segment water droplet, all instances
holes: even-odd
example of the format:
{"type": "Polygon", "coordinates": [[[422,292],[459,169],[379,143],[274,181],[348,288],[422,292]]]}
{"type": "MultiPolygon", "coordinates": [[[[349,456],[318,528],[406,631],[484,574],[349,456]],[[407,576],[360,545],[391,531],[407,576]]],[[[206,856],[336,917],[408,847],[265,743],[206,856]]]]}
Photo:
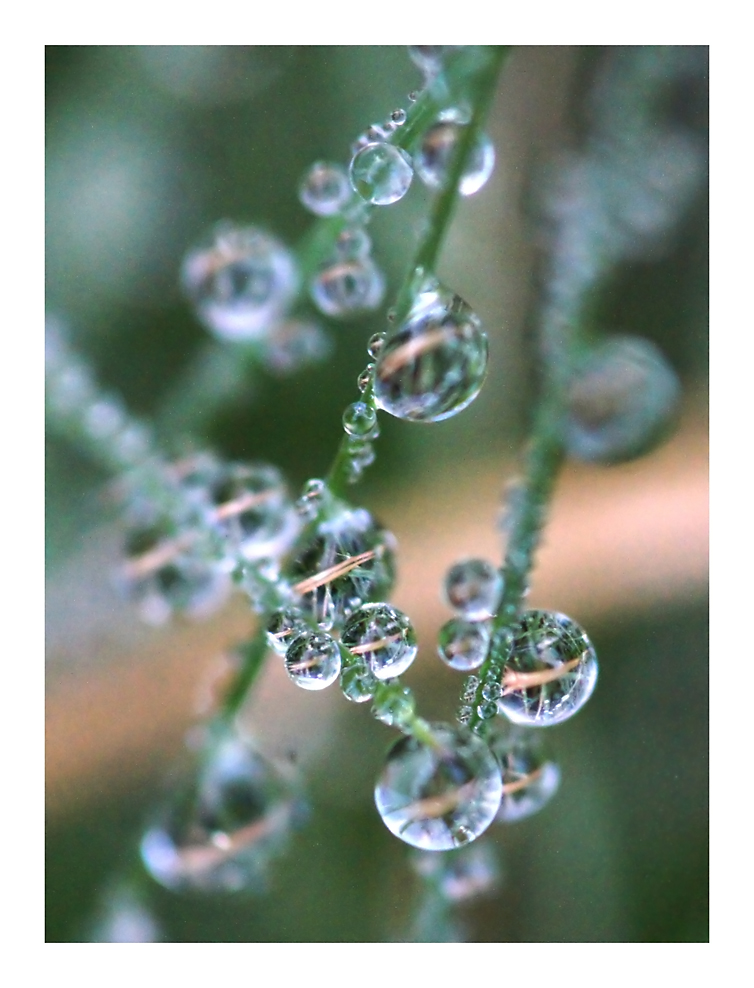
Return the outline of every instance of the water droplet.
{"type": "Polygon", "coordinates": [[[321,633],[304,632],[293,639],[287,650],[285,658],[286,671],[295,684],[304,689],[316,691],[326,688],[339,677],[341,669],[341,659],[337,642],[329,634],[321,633]]]}
{"type": "Polygon", "coordinates": [[[413,859],[412,864],[419,875],[430,880],[447,901],[455,903],[466,902],[491,892],[499,882],[499,868],[493,848],[489,843],[482,841],[470,847],[440,854],[422,852],[413,859]]]}
{"type": "Polygon", "coordinates": [[[239,554],[247,560],[265,558],[280,558],[290,547],[299,531],[300,523],[286,489],[282,475],[275,467],[265,464],[244,464],[233,463],[220,466],[210,480],[208,486],[208,495],[211,506],[208,519],[227,541],[232,558],[239,554]]]}
{"type": "Polygon", "coordinates": [[[376,333],[368,340],[367,348],[369,356],[375,359],[377,358],[384,347],[386,340],[386,334],[382,333],[376,333]]]}
{"type": "Polygon", "coordinates": [[[199,762],[187,787],[177,793],[177,797],[142,839],[141,854],[145,867],[157,882],[174,891],[191,888],[209,891],[260,890],[270,858],[280,851],[295,813],[296,801],[291,783],[279,769],[263,757],[250,742],[234,737],[223,737],[215,746],[209,757],[199,762]]]}
{"type": "Polygon", "coordinates": [[[441,45],[419,46],[409,45],[408,50],[410,59],[424,74],[427,79],[431,79],[443,69],[446,55],[459,46],[441,45]]]}
{"type": "Polygon", "coordinates": [[[467,559],[454,564],[447,573],[444,584],[444,595],[449,605],[470,621],[493,617],[496,612],[502,592],[502,578],[498,570],[488,561],[481,559],[467,559]]]}
{"type": "Polygon", "coordinates": [[[331,619],[337,628],[364,602],[387,597],[394,583],[394,537],[374,520],[365,509],[342,509],[320,522],[312,533],[308,533],[304,544],[298,547],[286,572],[302,600],[302,608],[318,623],[331,619]]]}
{"type": "Polygon", "coordinates": [[[453,618],[440,629],[438,637],[438,655],[450,668],[461,671],[472,670],[482,665],[486,657],[490,639],[490,628],[488,622],[478,621],[470,621],[464,618],[453,618]]]}
{"type": "Polygon", "coordinates": [[[284,608],[274,613],[270,618],[266,627],[266,635],[269,646],[278,654],[284,657],[293,639],[300,634],[306,633],[309,629],[302,616],[301,612],[294,608],[284,608]]]}
{"type": "Polygon", "coordinates": [[[377,416],[376,411],[372,405],[360,401],[350,404],[343,413],[343,426],[347,434],[357,437],[370,437],[377,423],[377,416]]]}
{"type": "Polygon", "coordinates": [[[377,688],[378,682],[365,662],[358,662],[343,668],[340,679],[341,690],[346,698],[353,702],[362,703],[372,699],[377,688]]]}
{"type": "Polygon", "coordinates": [[[315,323],[298,320],[285,320],[274,327],[268,336],[261,356],[268,370],[279,377],[291,375],[307,365],[323,361],[332,351],[332,344],[330,338],[320,326],[315,323]]]}
{"type": "Polygon", "coordinates": [[[359,226],[351,226],[341,231],[335,242],[335,251],[338,257],[343,260],[358,260],[368,258],[371,251],[371,239],[364,228],[359,226]]]}
{"type": "Polygon", "coordinates": [[[352,195],[346,171],[341,165],[320,161],[313,164],[306,173],[299,187],[299,198],[304,207],[316,215],[324,217],[337,214],[352,195]]]}
{"type": "Polygon", "coordinates": [[[498,710],[497,702],[492,701],[488,701],[481,704],[477,708],[477,714],[483,721],[490,720],[497,716],[498,710]]]}
{"type": "Polygon", "coordinates": [[[182,532],[176,531],[172,523],[158,521],[134,526],[126,535],[124,551],[125,561],[116,579],[118,586],[127,598],[135,605],[140,616],[147,624],[158,625],[165,624],[176,611],[197,618],[207,617],[226,601],[232,586],[228,573],[220,568],[216,561],[199,550],[197,533],[189,529],[182,532]]]}
{"type": "Polygon", "coordinates": [[[397,681],[382,682],[377,691],[372,709],[372,713],[374,717],[387,725],[403,729],[409,726],[415,715],[415,700],[410,689],[403,686],[397,681]]]}
{"type": "Polygon", "coordinates": [[[501,765],[503,780],[503,797],[496,821],[508,823],[523,819],[537,813],[550,801],[557,791],[560,781],[560,771],[556,763],[550,759],[540,735],[525,729],[512,728],[508,733],[496,733],[490,741],[490,747],[501,765]]]}
{"type": "Polygon", "coordinates": [[[371,603],[362,606],[345,622],[340,639],[354,654],[362,655],[369,665],[374,676],[382,681],[402,675],[412,663],[417,653],[416,634],[409,618],[401,611],[387,603],[371,603]]]}
{"type": "Polygon", "coordinates": [[[498,811],[502,795],[502,779],[497,761],[485,743],[464,727],[433,723],[431,727],[433,744],[408,736],[398,741],[388,753],[387,762],[375,788],[375,799],[378,811],[389,830],[405,842],[422,849],[435,851],[448,850],[474,840],[487,829],[498,811]]]}
{"type": "Polygon", "coordinates": [[[391,114],[391,119],[396,126],[401,126],[406,123],[407,116],[406,112],[403,108],[398,108],[393,110],[391,114]]]}
{"type": "Polygon", "coordinates": [[[408,93],[407,98],[409,102],[414,103],[418,98],[418,91],[413,90],[408,93]]]}
{"type": "Polygon", "coordinates": [[[269,330],[284,313],[296,293],[298,277],[293,256],[280,241],[258,228],[220,224],[215,230],[210,244],[191,251],[185,258],[182,268],[182,284],[203,323],[219,337],[230,340],[249,340],[258,338],[269,330]]]}
{"type": "Polygon", "coordinates": [[[364,392],[373,380],[375,365],[374,363],[369,363],[365,369],[361,373],[357,379],[357,384],[358,390],[362,393],[364,392]]]}
{"type": "Polygon", "coordinates": [[[479,393],[486,374],[488,354],[487,338],[476,315],[462,299],[441,286],[434,278],[426,277],[421,280],[411,308],[404,322],[388,340],[376,363],[374,388],[377,406],[401,419],[423,422],[440,421],[456,414],[468,406],[479,393]]]}
{"type": "Polygon", "coordinates": [[[310,293],[313,301],[321,312],[332,317],[344,317],[376,309],[382,301],[386,287],[383,273],[369,257],[335,261],[322,268],[310,286],[310,293]]]}
{"type": "Polygon", "coordinates": [[[366,201],[374,205],[386,205],[394,203],[403,198],[410,186],[413,176],[413,169],[409,155],[397,146],[381,142],[374,142],[366,145],[357,152],[350,165],[350,180],[354,190],[366,201]]]}
{"type": "MultiPolygon", "coordinates": [[[[425,134],[415,158],[415,167],[417,175],[428,188],[440,189],[445,183],[457,144],[463,132],[464,125],[448,120],[436,122],[425,134]]],[[[469,196],[480,190],[486,183],[492,173],[495,162],[495,154],[494,147],[488,135],[480,132],[468,157],[466,167],[461,177],[458,188],[461,195],[469,196]]]]}
{"type": "Polygon", "coordinates": [[[108,894],[87,942],[100,943],[145,943],[160,942],[164,937],[156,919],[146,905],[132,890],[125,887],[114,890],[108,894]]]}
{"type": "Polygon", "coordinates": [[[600,343],[582,359],[575,371],[569,387],[564,432],[566,450],[570,456],[584,461],[611,464],[627,461],[642,455],[664,438],[675,416],[680,396],[680,386],[677,376],[654,343],[640,337],[618,336],[600,343]]]}
{"type": "Polygon", "coordinates": [[[506,659],[501,683],[503,688],[498,709],[513,723],[529,726],[545,726],[561,723],[578,711],[590,697],[596,684],[598,671],[596,654],[586,634],[578,624],[563,614],[539,610],[526,611],[512,630],[513,642],[506,659]]]}

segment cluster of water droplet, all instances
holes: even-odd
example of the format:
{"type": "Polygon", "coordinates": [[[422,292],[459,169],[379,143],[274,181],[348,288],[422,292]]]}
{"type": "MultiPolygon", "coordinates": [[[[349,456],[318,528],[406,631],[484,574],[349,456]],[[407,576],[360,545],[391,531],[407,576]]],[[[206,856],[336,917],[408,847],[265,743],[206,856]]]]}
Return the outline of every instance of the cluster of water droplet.
{"type": "Polygon", "coordinates": [[[386,286],[384,275],[371,255],[371,241],[361,224],[355,223],[343,230],[335,243],[332,255],[323,262],[309,285],[310,296],[319,311],[332,318],[346,318],[372,311],[379,307],[384,297],[386,286]]]}
{"type": "Polygon", "coordinates": [[[195,889],[206,891],[260,890],[264,885],[269,861],[281,850],[291,826],[300,813],[301,803],[289,770],[266,759],[251,741],[234,735],[223,735],[211,744],[194,767],[194,774],[183,789],[176,790],[172,799],[145,833],[141,843],[141,856],[147,870],[158,883],[172,890],[195,889]]]}
{"type": "Polygon", "coordinates": [[[398,418],[418,422],[437,422],[453,416],[468,406],[480,391],[487,371],[488,341],[478,318],[461,298],[442,286],[435,277],[420,270],[415,275],[411,306],[406,317],[393,331],[380,351],[375,363],[373,388],[377,406],[398,418]]]}
{"type": "Polygon", "coordinates": [[[601,342],[583,356],[574,369],[568,389],[566,414],[564,422],[564,444],[569,455],[580,460],[610,464],[628,461],[645,453],[663,437],[675,415],[680,397],[680,386],[677,376],[657,347],[648,340],[639,337],[617,336],[601,342]]]}
{"type": "Polygon", "coordinates": [[[454,564],[446,575],[443,590],[446,603],[457,612],[457,616],[448,621],[440,630],[438,638],[438,655],[449,667],[461,671],[470,671],[482,665],[489,650],[492,617],[496,613],[502,592],[502,578],[499,571],[484,559],[467,559],[454,564]]]}

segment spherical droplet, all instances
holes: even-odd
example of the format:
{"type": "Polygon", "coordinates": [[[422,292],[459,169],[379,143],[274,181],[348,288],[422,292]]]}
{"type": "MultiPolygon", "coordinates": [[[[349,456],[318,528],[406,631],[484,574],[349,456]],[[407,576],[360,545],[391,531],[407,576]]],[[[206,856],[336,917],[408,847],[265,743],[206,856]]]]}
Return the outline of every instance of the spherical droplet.
{"type": "Polygon", "coordinates": [[[376,333],[368,340],[367,349],[369,356],[375,359],[377,358],[384,347],[386,340],[386,335],[383,333],[376,333]]]}
{"type": "Polygon", "coordinates": [[[434,723],[431,727],[432,744],[409,736],[398,741],[390,750],[385,767],[375,787],[375,799],[378,811],[389,830],[408,844],[425,850],[442,851],[468,844],[486,830],[498,811],[502,795],[502,781],[498,763],[486,744],[466,728],[434,723]]]}
{"type": "Polygon", "coordinates": [[[444,585],[444,594],[448,604],[467,619],[473,621],[492,617],[496,613],[502,591],[502,578],[499,571],[488,561],[481,559],[467,559],[454,564],[446,575],[444,585]]]}
{"type": "Polygon", "coordinates": [[[285,608],[272,614],[266,626],[266,635],[269,646],[279,655],[284,656],[294,638],[310,630],[303,618],[301,612],[293,608],[285,608]]]}
{"type": "Polygon", "coordinates": [[[406,123],[407,116],[406,111],[402,108],[398,108],[393,110],[391,114],[391,119],[393,123],[397,126],[401,126],[406,123]]]}
{"type": "Polygon", "coordinates": [[[380,683],[376,692],[372,712],[374,717],[389,726],[393,726],[402,729],[408,727],[415,716],[415,699],[410,689],[403,686],[398,680],[380,683]]]}
{"type": "Polygon", "coordinates": [[[231,464],[221,465],[210,480],[208,494],[211,506],[210,521],[228,542],[231,550],[249,560],[264,558],[280,558],[290,547],[299,530],[299,521],[281,474],[275,467],[265,464],[231,464]]]}
{"type": "Polygon", "coordinates": [[[286,652],[285,661],[286,671],[295,684],[304,689],[315,691],[328,687],[338,678],[341,668],[340,652],[336,641],[329,634],[305,632],[293,639],[286,652]]]}
{"type": "Polygon", "coordinates": [[[351,161],[350,170],[350,179],[353,189],[366,201],[374,205],[387,205],[398,201],[404,196],[410,187],[413,176],[413,169],[409,155],[401,149],[393,145],[379,141],[367,144],[358,151],[351,161]]]}
{"type": "Polygon", "coordinates": [[[329,336],[319,324],[293,319],[287,319],[275,325],[266,338],[264,347],[260,355],[266,368],[277,377],[285,377],[297,372],[307,365],[323,361],[332,351],[332,343],[329,336]]]}
{"type": "Polygon", "coordinates": [[[454,903],[466,902],[491,892],[499,882],[499,869],[493,846],[483,841],[471,846],[442,854],[434,854],[430,852],[420,852],[412,862],[417,873],[432,882],[446,901],[454,903]]]}
{"type": "Polygon", "coordinates": [[[209,758],[204,759],[194,771],[187,787],[180,792],[158,821],[146,831],[141,843],[141,856],[147,870],[157,882],[172,890],[236,891],[243,889],[261,890],[270,859],[282,849],[295,809],[296,801],[290,781],[249,742],[229,736],[217,743],[209,758]]]}
{"type": "Polygon", "coordinates": [[[301,607],[318,623],[333,622],[334,627],[341,627],[346,618],[367,601],[383,599],[388,596],[395,578],[394,559],[395,538],[374,520],[365,509],[343,509],[322,520],[298,547],[285,573],[301,598],[301,607]]]}
{"type": "Polygon", "coordinates": [[[358,662],[343,668],[340,678],[340,686],[344,696],[352,702],[361,703],[371,700],[374,695],[378,682],[365,662],[358,662]]]}
{"type": "Polygon", "coordinates": [[[338,260],[323,267],[310,285],[310,293],[313,301],[319,310],[326,315],[333,317],[345,317],[376,309],[383,300],[385,289],[385,280],[383,274],[372,260],[368,257],[346,260],[338,260]]]}
{"type": "Polygon", "coordinates": [[[612,464],[630,460],[648,451],[665,437],[675,416],[680,396],[680,386],[677,376],[657,347],[648,340],[629,336],[618,336],[601,343],[585,356],[575,370],[569,386],[564,432],[566,450],[570,456],[584,461],[612,464]]]}
{"type": "Polygon", "coordinates": [[[540,734],[521,728],[512,728],[509,732],[493,735],[490,745],[502,768],[503,786],[503,797],[497,816],[497,822],[510,823],[533,815],[545,806],[557,792],[560,780],[559,766],[549,758],[540,734]]]}
{"type": "Polygon", "coordinates": [[[490,639],[490,630],[488,622],[478,621],[470,621],[464,618],[453,618],[441,628],[438,637],[438,655],[450,668],[460,671],[469,671],[482,665],[487,655],[490,639]]]}
{"type": "Polygon", "coordinates": [[[375,364],[370,362],[365,369],[360,374],[357,379],[357,384],[358,390],[363,394],[372,381],[373,379],[375,364]]]}
{"type": "Polygon", "coordinates": [[[596,654],[587,635],[577,623],[563,614],[539,610],[526,611],[512,630],[513,640],[505,661],[501,683],[503,690],[498,702],[500,711],[513,723],[525,726],[545,726],[561,723],[578,711],[591,696],[597,681],[598,669],[596,654]]]}
{"type": "MultiPolygon", "coordinates": [[[[463,133],[465,125],[449,120],[436,122],[425,134],[415,160],[416,173],[424,184],[430,188],[441,188],[445,183],[453,158],[455,149],[463,133]]],[[[494,146],[487,134],[479,133],[468,157],[465,169],[461,176],[458,188],[461,195],[469,196],[480,190],[488,180],[493,170],[495,162],[494,146]]]]}
{"type": "Polygon", "coordinates": [[[468,406],[479,393],[487,370],[488,344],[479,319],[462,299],[442,287],[434,278],[428,277],[421,280],[408,316],[389,339],[376,361],[374,391],[378,407],[401,419],[422,422],[440,421],[456,414],[468,406]]]}
{"type": "Polygon", "coordinates": [[[343,260],[359,260],[368,258],[371,250],[371,239],[364,228],[360,226],[350,226],[343,229],[339,234],[335,243],[335,251],[338,257],[343,260]]]}
{"type": "Polygon", "coordinates": [[[264,335],[284,313],[296,292],[298,277],[293,256],[280,241],[256,227],[237,227],[230,224],[220,224],[216,229],[209,245],[195,249],[186,256],[182,268],[182,282],[184,289],[196,308],[199,317],[210,330],[220,337],[231,340],[251,340],[264,335]]]}
{"type": "Polygon", "coordinates": [[[378,679],[385,680],[402,675],[412,663],[417,653],[416,634],[409,618],[401,611],[387,603],[371,603],[364,605],[351,615],[343,627],[341,641],[354,654],[363,656],[378,679]]]}
{"type": "Polygon", "coordinates": [[[360,401],[350,404],[344,411],[342,420],[344,429],[348,435],[359,437],[370,437],[377,422],[377,416],[376,411],[372,405],[360,401]]]}
{"type": "Polygon", "coordinates": [[[346,170],[339,164],[320,161],[313,164],[306,173],[299,187],[299,199],[306,208],[317,216],[330,216],[338,213],[352,195],[346,170]]]}

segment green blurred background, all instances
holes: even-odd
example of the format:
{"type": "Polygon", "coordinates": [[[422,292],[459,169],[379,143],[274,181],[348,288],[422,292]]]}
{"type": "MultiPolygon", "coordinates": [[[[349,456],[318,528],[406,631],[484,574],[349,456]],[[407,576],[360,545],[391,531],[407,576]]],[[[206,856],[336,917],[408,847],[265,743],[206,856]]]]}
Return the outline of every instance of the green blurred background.
{"type": "MultiPolygon", "coordinates": [[[[167,413],[211,343],[180,294],[177,275],[184,253],[220,218],[258,223],[294,245],[311,225],[295,194],[302,173],[314,159],[347,160],[350,143],[368,124],[381,120],[422,82],[404,47],[52,47],[47,47],[47,307],[69,321],[73,339],[94,365],[102,381],[123,395],[134,412],[163,422],[167,449],[181,449],[181,429],[170,429],[167,413]]],[[[627,941],[706,941],[708,937],[707,580],[695,578],[616,608],[583,607],[602,663],[598,691],[582,714],[551,732],[563,778],[560,794],[539,816],[488,835],[500,849],[504,877],[499,892],[465,910],[470,939],[490,942],[627,941]]],[[[588,47],[516,48],[503,73],[489,125],[499,162],[486,189],[460,205],[439,274],[473,305],[491,334],[492,367],[485,390],[464,415],[430,428],[385,420],[375,466],[355,495],[400,534],[407,504],[420,498],[429,514],[453,486],[469,490],[468,514],[475,514],[474,478],[500,466],[500,487],[508,477],[528,420],[531,368],[526,342],[534,307],[533,248],[525,207],[531,174],[578,126],[580,101],[605,50],[588,47]]],[[[101,492],[106,476],[53,433],[47,442],[48,714],[47,929],[47,941],[80,940],[111,874],[128,856],[144,815],[158,794],[192,716],[182,707],[148,754],[94,763],[85,771],[56,769],[67,700],[84,684],[107,682],[135,652],[180,651],[171,632],[134,629],[134,616],[103,589],[118,537],[113,509],[101,492]]],[[[337,697],[322,703],[325,728],[314,729],[307,772],[312,814],[273,873],[270,892],[262,899],[176,897],[156,889],[155,904],[168,939],[179,941],[376,941],[402,938],[415,889],[403,846],[386,832],[372,806],[372,788],[391,732],[337,697]]],[[[237,394],[215,406],[189,401],[186,425],[197,441],[238,459],[268,459],[285,471],[293,490],[326,470],[339,436],[341,409],[355,398],[355,379],[365,363],[365,340],[383,326],[389,298],[376,314],[351,322],[326,324],[333,348],[325,361],[288,378],[252,371],[237,394]]],[[[623,268],[602,300],[604,324],[655,339],[682,376],[691,426],[704,439],[707,384],[707,197],[701,190],[666,249],[623,268]]],[[[413,247],[430,195],[417,182],[403,201],[376,214],[369,230],[393,294],[413,247]]],[[[408,678],[431,717],[451,718],[457,682],[431,654],[437,608],[418,618],[428,645],[408,678]]],[[[705,79],[679,93],[672,112],[706,141],[707,95],[705,79]]],[[[132,702],[77,726],[83,743],[93,750],[111,722],[128,738],[132,702]]],[[[158,665],[133,688],[154,696],[175,686],[158,665]]],[[[283,738],[290,709],[282,701],[273,714],[283,738]]],[[[319,695],[311,695],[306,708],[314,723],[319,695]]],[[[436,599],[442,572],[426,593],[436,599]]]]}

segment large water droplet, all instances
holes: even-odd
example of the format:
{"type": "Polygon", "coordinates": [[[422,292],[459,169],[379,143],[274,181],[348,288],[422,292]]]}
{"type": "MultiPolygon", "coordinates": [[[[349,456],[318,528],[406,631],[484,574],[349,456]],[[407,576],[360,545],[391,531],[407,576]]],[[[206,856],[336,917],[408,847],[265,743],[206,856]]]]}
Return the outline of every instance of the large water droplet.
{"type": "Polygon", "coordinates": [[[306,173],[299,187],[299,199],[306,209],[319,216],[330,216],[338,213],[351,196],[351,190],[345,169],[338,164],[319,161],[313,164],[306,173]]]}
{"type": "Polygon", "coordinates": [[[249,742],[235,737],[226,737],[217,743],[210,756],[201,764],[192,781],[165,812],[162,818],[145,833],[141,845],[141,855],[147,870],[163,886],[176,890],[188,888],[216,891],[258,890],[263,883],[270,858],[281,849],[294,815],[297,801],[290,781],[249,742]]]}
{"type": "Polygon", "coordinates": [[[298,278],[293,256],[280,241],[256,227],[239,227],[227,223],[218,225],[209,244],[191,251],[184,260],[182,268],[182,285],[196,308],[199,317],[210,330],[220,337],[231,340],[248,340],[260,337],[282,316],[295,294],[298,278]]]}
{"type": "Polygon", "coordinates": [[[376,309],[382,301],[385,291],[385,280],[381,271],[370,257],[356,257],[351,259],[334,261],[323,267],[312,282],[310,288],[311,299],[323,314],[333,317],[345,317],[376,309]]]}
{"type": "Polygon", "coordinates": [[[539,610],[526,611],[517,624],[512,627],[513,638],[507,656],[498,656],[505,663],[501,681],[502,693],[498,702],[500,710],[511,722],[525,726],[548,726],[567,720],[587,702],[596,684],[598,672],[596,653],[587,635],[577,623],[563,614],[539,610]]]}
{"type": "Polygon", "coordinates": [[[587,354],[577,366],[569,386],[564,432],[566,450],[570,456],[585,461],[611,464],[627,461],[645,453],[664,437],[675,416],[680,396],[680,386],[677,376],[657,347],[648,340],[639,337],[619,336],[604,341],[587,354]]]}
{"type": "Polygon", "coordinates": [[[483,559],[467,559],[454,564],[446,574],[444,585],[444,595],[449,605],[470,621],[493,617],[499,604],[502,589],[502,578],[499,571],[490,563],[483,559]]]}
{"type": "Polygon", "coordinates": [[[498,811],[502,795],[502,779],[497,761],[484,742],[466,728],[434,723],[431,727],[433,740],[431,744],[409,736],[398,741],[390,750],[385,767],[375,787],[375,799],[378,811],[389,830],[405,842],[425,850],[442,851],[468,844],[486,830],[498,811]]]}
{"type": "Polygon", "coordinates": [[[286,573],[302,601],[301,607],[319,624],[339,627],[363,603],[388,596],[395,580],[394,557],[395,540],[391,533],[382,528],[365,509],[342,509],[320,522],[295,551],[293,560],[286,569],[286,573]]]}
{"type": "Polygon", "coordinates": [[[416,634],[409,618],[395,607],[385,603],[370,603],[362,606],[348,619],[343,628],[341,640],[354,654],[363,656],[375,677],[385,680],[402,675],[412,663],[417,653],[416,634]]]}
{"type": "MultiPolygon", "coordinates": [[[[452,120],[442,120],[435,123],[425,134],[415,160],[416,173],[424,184],[431,188],[441,188],[445,183],[456,146],[463,133],[465,125],[452,120]]],[[[480,190],[486,183],[493,171],[495,162],[494,146],[486,133],[479,133],[469,154],[458,188],[461,195],[469,196],[480,190]]]]}
{"type": "Polygon", "coordinates": [[[317,691],[327,688],[339,677],[341,669],[341,659],[337,642],[330,636],[324,633],[313,633],[309,631],[295,637],[286,651],[285,664],[287,673],[295,684],[306,690],[317,691]]]}
{"type": "Polygon", "coordinates": [[[404,196],[410,187],[413,176],[413,169],[409,155],[399,147],[383,142],[368,143],[356,153],[350,164],[350,181],[355,191],[366,201],[375,205],[387,205],[398,201],[404,196]]]}
{"type": "Polygon", "coordinates": [[[533,815],[545,806],[556,793],[560,782],[560,771],[556,763],[549,758],[540,734],[512,726],[509,732],[496,734],[490,741],[490,747],[501,765],[503,781],[503,798],[496,818],[498,822],[510,823],[533,815]]]}
{"type": "Polygon", "coordinates": [[[486,374],[488,355],[488,341],[478,318],[463,300],[443,287],[433,277],[423,277],[410,310],[404,322],[387,341],[376,362],[374,388],[377,405],[397,418],[421,422],[436,422],[456,414],[468,406],[479,393],[486,374]]]}
{"type": "Polygon", "coordinates": [[[438,655],[450,668],[460,671],[469,671],[482,665],[487,655],[490,639],[490,630],[489,623],[484,621],[470,621],[464,618],[453,618],[440,628],[438,636],[438,655]]]}

